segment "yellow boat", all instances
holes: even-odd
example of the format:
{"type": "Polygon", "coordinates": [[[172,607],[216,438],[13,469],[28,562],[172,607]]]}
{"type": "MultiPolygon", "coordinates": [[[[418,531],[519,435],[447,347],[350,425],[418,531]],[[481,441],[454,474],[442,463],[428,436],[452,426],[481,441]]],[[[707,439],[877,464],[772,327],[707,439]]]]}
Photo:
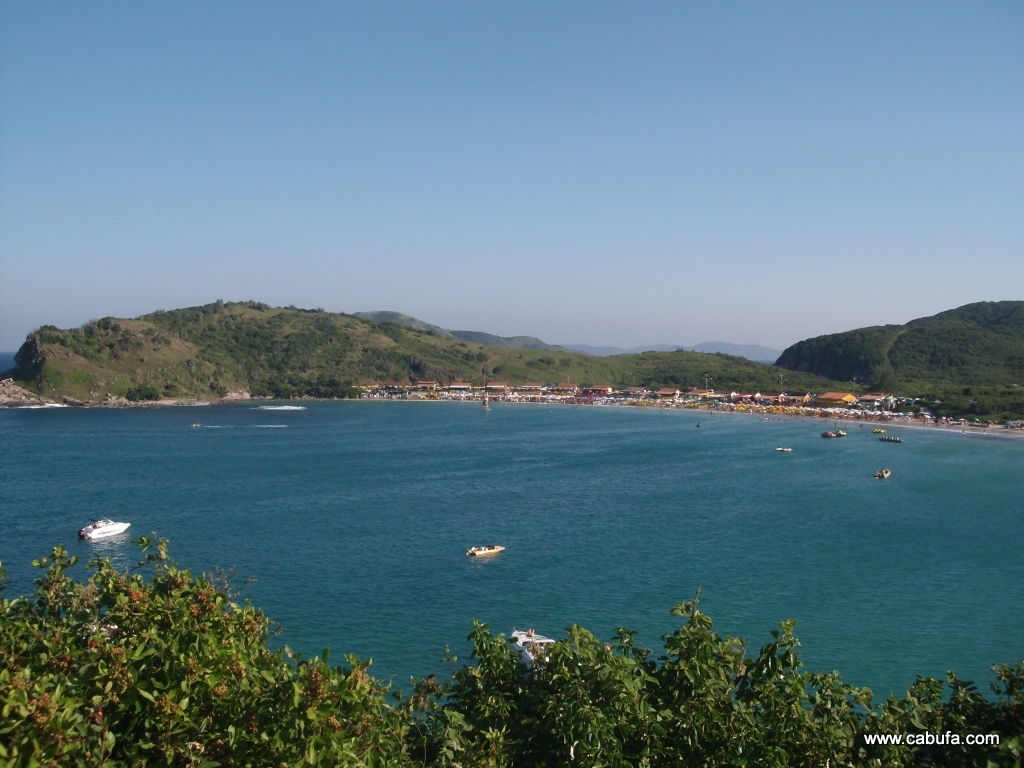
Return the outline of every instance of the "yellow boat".
{"type": "Polygon", "coordinates": [[[479,557],[484,556],[491,556],[496,555],[505,550],[505,546],[495,545],[485,545],[480,547],[472,547],[466,551],[466,555],[479,557]]]}
{"type": "Polygon", "coordinates": [[[883,434],[887,431],[885,429],[878,428],[874,429],[873,428],[873,433],[878,434],[883,434]]]}

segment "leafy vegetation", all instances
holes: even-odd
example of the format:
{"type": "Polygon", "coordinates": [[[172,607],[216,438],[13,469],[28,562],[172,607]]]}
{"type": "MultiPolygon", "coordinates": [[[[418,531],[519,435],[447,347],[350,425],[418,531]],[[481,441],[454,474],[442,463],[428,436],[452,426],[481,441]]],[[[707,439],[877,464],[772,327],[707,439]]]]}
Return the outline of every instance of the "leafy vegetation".
{"type": "Polygon", "coordinates": [[[271,624],[259,610],[238,602],[207,578],[197,578],[167,562],[165,545],[161,542],[142,563],[153,570],[151,580],[145,582],[140,569],[121,574],[100,558],[91,563],[93,571],[85,583],[73,581],[68,572],[75,561],[61,548],[35,563],[44,570],[34,598],[0,602],[0,764],[7,766],[173,766],[345,764],[383,765],[403,761],[410,720],[407,709],[388,707],[384,689],[366,674],[366,665],[351,659],[347,669],[328,666],[328,655],[297,664],[287,650],[271,651],[267,643],[271,624]]]}
{"type": "Polygon", "coordinates": [[[303,766],[307,765],[488,766],[1020,766],[1024,751],[1024,663],[998,666],[990,698],[950,673],[947,684],[920,677],[906,695],[874,705],[869,690],[850,687],[835,673],[809,673],[802,668],[792,622],[784,622],[757,654],[748,655],[744,642],[716,634],[696,598],[672,609],[682,626],[666,637],[660,657],[639,645],[633,632],[619,629],[613,643],[603,643],[578,625],[533,664],[526,664],[505,638],[474,622],[472,658],[443,683],[432,676],[416,683],[408,696],[390,691],[367,675],[368,664],[350,656],[342,666],[330,666],[328,652],[310,660],[268,646],[273,625],[258,609],[239,601],[224,578],[196,577],[168,561],[166,544],[141,540],[147,554],[135,569],[120,573],[101,557],[93,560],[84,582],[69,575],[75,561],[61,547],[35,564],[43,570],[34,597],[0,601],[0,766],[303,766]],[[868,744],[868,734],[922,736],[919,744],[868,744]],[[967,745],[967,736],[997,734],[1000,744],[967,745]],[[935,736],[949,733],[959,741],[935,744],[935,736]]]}
{"type": "Polygon", "coordinates": [[[161,391],[147,384],[141,384],[130,388],[126,394],[126,398],[130,401],[154,401],[159,400],[161,396],[161,391]]]}
{"type": "Polygon", "coordinates": [[[1024,413],[1024,398],[1014,391],[1024,384],[1024,301],[976,303],[900,325],[878,326],[808,339],[786,349],[778,361],[778,366],[843,381],[863,382],[874,388],[942,401],[936,408],[937,412],[958,415],[980,414],[1020,418],[1024,413]]]}
{"type": "Polygon", "coordinates": [[[272,308],[255,302],[208,305],[147,315],[134,320],[105,318],[68,331],[45,325],[32,334],[19,351],[13,376],[24,386],[47,396],[66,396],[85,401],[157,391],[161,396],[210,399],[245,390],[256,396],[291,397],[357,397],[359,384],[432,379],[444,384],[460,378],[478,383],[496,379],[516,384],[531,381],[622,385],[699,385],[709,373],[716,385],[743,388],[779,387],[778,374],[788,377],[787,386],[819,392],[835,384],[807,374],[795,374],[730,356],[689,352],[658,353],[602,358],[562,350],[496,347],[389,322],[377,323],[347,315],[291,308],[272,308]]]}

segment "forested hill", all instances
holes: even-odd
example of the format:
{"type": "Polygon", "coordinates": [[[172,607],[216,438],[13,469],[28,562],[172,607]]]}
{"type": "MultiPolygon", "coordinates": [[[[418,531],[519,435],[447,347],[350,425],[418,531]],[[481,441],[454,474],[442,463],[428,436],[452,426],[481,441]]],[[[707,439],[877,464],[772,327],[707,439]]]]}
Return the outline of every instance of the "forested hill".
{"type": "Polygon", "coordinates": [[[698,386],[708,374],[715,388],[778,390],[782,375],[787,390],[822,392],[837,385],[810,374],[796,374],[728,355],[687,352],[655,353],[604,358],[560,350],[495,347],[389,322],[373,322],[349,315],[292,308],[275,308],[255,302],[217,304],[155,313],[132,319],[104,318],[70,330],[46,325],[31,334],[16,356],[16,367],[8,372],[19,384],[48,397],[98,402],[110,395],[134,399],[179,398],[213,399],[244,390],[256,396],[342,397],[354,395],[356,386],[376,382],[433,379],[445,384],[457,379],[472,381],[500,380],[515,384],[529,382],[658,386],[698,386]]]}
{"type": "Polygon", "coordinates": [[[877,326],[807,339],[786,349],[776,363],[779,367],[844,381],[856,380],[881,389],[939,390],[951,387],[1024,385],[1024,301],[975,303],[900,325],[877,326]]]}

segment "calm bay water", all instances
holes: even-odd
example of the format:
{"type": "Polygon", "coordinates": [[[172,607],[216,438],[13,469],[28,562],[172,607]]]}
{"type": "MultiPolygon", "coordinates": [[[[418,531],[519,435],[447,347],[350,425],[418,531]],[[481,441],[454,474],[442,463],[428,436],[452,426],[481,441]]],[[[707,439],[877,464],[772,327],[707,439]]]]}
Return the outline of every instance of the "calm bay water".
{"type": "Polygon", "coordinates": [[[408,676],[444,671],[439,661],[446,643],[461,657],[474,616],[500,631],[529,627],[556,638],[573,621],[608,639],[617,625],[638,629],[649,647],[675,626],[668,610],[703,586],[702,605],[722,632],[750,638],[751,648],[758,648],[781,619],[797,619],[805,663],[884,693],[904,690],[917,673],[940,676],[951,668],[988,686],[990,664],[1024,658],[1024,441],[894,428],[907,442],[888,446],[854,425],[847,439],[821,440],[822,422],[781,421],[640,409],[497,405],[486,415],[477,405],[393,402],[307,403],[305,410],[265,410],[254,404],[189,408],[0,410],[0,553],[12,582],[8,595],[28,591],[32,560],[59,542],[84,558],[98,549],[123,564],[135,561],[138,551],[124,539],[97,544],[79,543],[74,532],[92,516],[131,521],[133,536],[153,531],[170,539],[173,558],[197,571],[236,566],[240,577],[258,578],[243,593],[286,628],[280,640],[309,656],[330,645],[335,659],[348,652],[375,659],[372,672],[407,688],[408,676]],[[486,542],[506,545],[504,555],[482,561],[465,557],[465,548],[486,542]],[[871,478],[884,465],[894,471],[887,482],[871,478]],[[772,451],[779,444],[794,447],[792,455],[772,451]]]}

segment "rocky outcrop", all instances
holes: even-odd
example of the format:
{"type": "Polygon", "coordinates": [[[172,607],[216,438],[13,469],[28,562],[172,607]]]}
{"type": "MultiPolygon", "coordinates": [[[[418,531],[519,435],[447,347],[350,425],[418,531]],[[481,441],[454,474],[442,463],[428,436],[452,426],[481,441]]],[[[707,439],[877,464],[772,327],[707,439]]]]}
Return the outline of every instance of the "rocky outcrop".
{"type": "Polygon", "coordinates": [[[12,378],[0,380],[0,406],[13,407],[35,405],[41,405],[53,402],[15,384],[12,378]]]}

